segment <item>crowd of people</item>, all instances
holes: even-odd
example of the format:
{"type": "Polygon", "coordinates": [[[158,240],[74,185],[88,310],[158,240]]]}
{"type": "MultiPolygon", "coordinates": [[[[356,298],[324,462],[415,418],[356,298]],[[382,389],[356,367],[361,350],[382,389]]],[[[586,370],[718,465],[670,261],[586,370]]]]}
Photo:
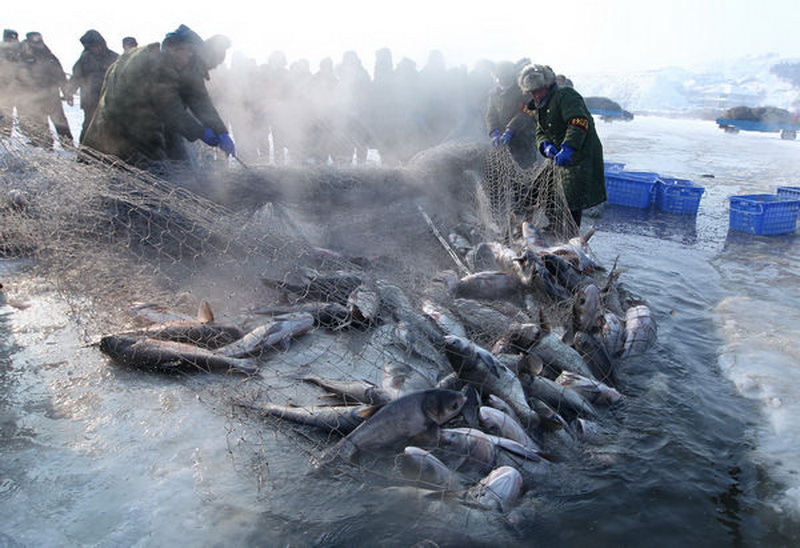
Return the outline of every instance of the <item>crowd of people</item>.
{"type": "Polygon", "coordinates": [[[508,146],[515,161],[524,169],[548,158],[565,171],[565,191],[576,221],[580,223],[580,211],[605,199],[602,166],[602,148],[586,105],[568,78],[525,58],[515,62],[480,60],[470,69],[463,66],[448,68],[441,53],[433,49],[421,70],[407,57],[395,63],[389,48],[377,50],[372,76],[354,51],[346,51],[338,64],[328,56],[314,72],[306,59],[289,62],[282,51],[274,51],[263,65],[237,52],[226,66],[224,60],[232,42],[220,34],[204,40],[183,24],[158,43],[139,46],[134,37],[123,38],[121,56],[109,48],[100,32],[92,28],[79,38],[84,49],[68,77],[39,32],[29,32],[21,42],[15,30],[5,29],[0,57],[0,128],[4,136],[11,135],[14,108],[19,129],[34,145],[52,149],[54,137],[47,124],[51,121],[64,147],[75,144],[61,101],[71,104],[78,91],[84,116],[79,142],[82,151],[100,152],[145,169],[191,160],[186,143],[199,141],[243,162],[305,165],[364,163],[369,150],[378,150],[383,165],[401,165],[418,152],[451,141],[487,142],[494,146],[508,146]]]}

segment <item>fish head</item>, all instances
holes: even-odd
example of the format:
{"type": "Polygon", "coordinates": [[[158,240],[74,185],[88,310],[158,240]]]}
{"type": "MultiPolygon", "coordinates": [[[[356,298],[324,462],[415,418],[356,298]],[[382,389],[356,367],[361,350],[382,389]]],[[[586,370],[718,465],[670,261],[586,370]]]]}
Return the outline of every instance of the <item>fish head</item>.
{"type": "Polygon", "coordinates": [[[438,425],[441,425],[459,414],[468,398],[461,392],[447,389],[431,389],[426,391],[422,404],[424,414],[432,421],[438,425]]]}
{"type": "Polygon", "coordinates": [[[478,484],[483,488],[485,494],[490,494],[495,499],[499,507],[499,510],[504,511],[519,498],[523,487],[523,479],[521,473],[516,469],[510,466],[502,466],[495,469],[478,484]]]}

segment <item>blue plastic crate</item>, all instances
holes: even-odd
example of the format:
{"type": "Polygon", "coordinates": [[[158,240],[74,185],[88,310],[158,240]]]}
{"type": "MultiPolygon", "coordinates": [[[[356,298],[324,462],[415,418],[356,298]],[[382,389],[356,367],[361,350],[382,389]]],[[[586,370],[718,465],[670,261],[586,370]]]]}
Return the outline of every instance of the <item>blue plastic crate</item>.
{"type": "Polygon", "coordinates": [[[800,199],[800,187],[790,186],[778,186],[777,189],[777,195],[786,197],[791,198],[795,198],[800,199]]]}
{"type": "Polygon", "coordinates": [[[655,188],[659,179],[659,174],[651,172],[640,172],[622,171],[617,173],[606,172],[605,179],[607,199],[609,203],[631,207],[647,208],[655,201],[655,188]]]}
{"type": "Polygon", "coordinates": [[[605,173],[618,173],[624,170],[625,164],[617,162],[604,162],[604,169],[605,173]]]}
{"type": "Polygon", "coordinates": [[[731,229],[758,235],[773,235],[790,233],[795,230],[800,209],[800,200],[771,194],[755,194],[749,195],[731,196],[729,218],[731,229]]]}
{"type": "Polygon", "coordinates": [[[656,188],[656,205],[659,210],[672,213],[689,214],[696,214],[698,210],[700,200],[705,190],[705,188],[692,182],[691,180],[666,177],[661,177],[656,188]]]}

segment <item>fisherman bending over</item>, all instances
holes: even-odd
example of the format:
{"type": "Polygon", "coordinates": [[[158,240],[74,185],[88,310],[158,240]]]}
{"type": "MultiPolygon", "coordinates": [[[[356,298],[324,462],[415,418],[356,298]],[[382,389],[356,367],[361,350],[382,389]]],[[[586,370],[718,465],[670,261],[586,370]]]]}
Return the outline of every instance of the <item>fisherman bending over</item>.
{"type": "Polygon", "coordinates": [[[235,146],[225,126],[207,95],[203,78],[197,78],[197,64],[204,42],[194,31],[183,25],[167,34],[161,45],[154,43],[125,52],[109,69],[106,75],[101,100],[85,135],[84,146],[119,158],[132,165],[145,169],[163,170],[170,158],[167,145],[169,136],[175,133],[191,141],[201,140],[209,146],[217,146],[228,155],[235,155],[235,146]]]}

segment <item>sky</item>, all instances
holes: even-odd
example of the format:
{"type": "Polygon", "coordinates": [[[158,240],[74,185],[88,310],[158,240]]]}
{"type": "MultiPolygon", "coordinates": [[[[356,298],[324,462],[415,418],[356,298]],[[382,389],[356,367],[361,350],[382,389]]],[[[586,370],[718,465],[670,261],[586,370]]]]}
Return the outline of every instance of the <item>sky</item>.
{"type": "Polygon", "coordinates": [[[229,54],[237,51],[262,63],[272,51],[282,50],[290,62],[306,58],[314,71],[324,56],[339,62],[344,51],[355,50],[367,70],[372,71],[375,51],[388,46],[396,63],[406,56],[423,68],[431,49],[443,52],[447,67],[462,65],[470,67],[478,60],[517,60],[525,56],[565,74],[600,72],[622,73],[675,66],[690,69],[744,57],[773,53],[785,58],[800,58],[800,13],[794,0],[572,0],[568,2],[506,1],[496,3],[443,0],[405,0],[390,3],[377,0],[288,0],[198,2],[183,0],[138,0],[129,3],[104,0],[82,0],[77,5],[46,0],[33,9],[24,2],[6,2],[0,13],[0,26],[17,30],[22,38],[27,31],[39,30],[68,73],[80,54],[79,37],[91,27],[101,32],[111,48],[120,53],[122,37],[134,34],[141,44],[158,41],[183,22],[204,37],[224,33],[234,42],[229,54]]]}

